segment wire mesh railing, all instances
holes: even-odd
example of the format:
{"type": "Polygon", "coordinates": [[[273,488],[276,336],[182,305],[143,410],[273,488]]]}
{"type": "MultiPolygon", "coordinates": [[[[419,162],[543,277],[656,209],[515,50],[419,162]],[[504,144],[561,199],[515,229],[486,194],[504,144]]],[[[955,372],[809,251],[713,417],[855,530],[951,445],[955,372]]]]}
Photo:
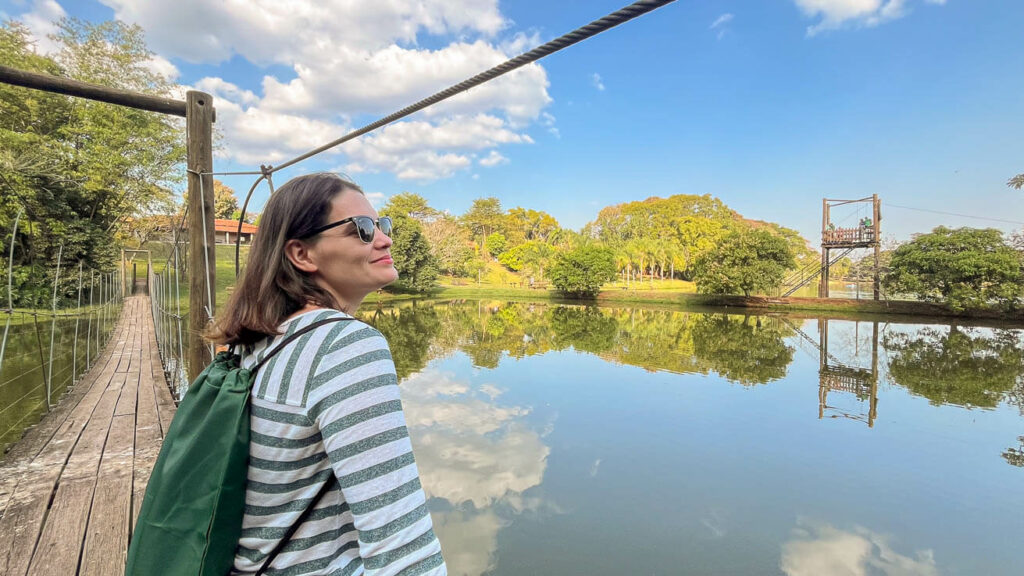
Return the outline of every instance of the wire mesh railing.
{"type": "Polygon", "coordinates": [[[121,312],[124,297],[123,274],[120,269],[98,270],[86,266],[86,262],[69,263],[63,259],[63,245],[59,246],[55,266],[36,267],[32,272],[31,284],[35,287],[47,286],[51,297],[50,307],[41,307],[37,301],[24,305],[14,290],[14,244],[21,215],[20,211],[11,230],[8,254],[0,275],[7,296],[0,303],[0,323],[4,324],[0,337],[0,451],[21,437],[22,432],[35,423],[55,405],[59,398],[79,381],[95,363],[113,333],[121,312]]]}
{"type": "Polygon", "coordinates": [[[163,263],[158,273],[151,260],[149,267],[148,283],[158,351],[165,376],[176,400],[182,397],[188,386],[188,368],[185,351],[188,347],[187,315],[188,311],[188,281],[183,246],[176,238],[169,250],[169,255],[163,263]]]}

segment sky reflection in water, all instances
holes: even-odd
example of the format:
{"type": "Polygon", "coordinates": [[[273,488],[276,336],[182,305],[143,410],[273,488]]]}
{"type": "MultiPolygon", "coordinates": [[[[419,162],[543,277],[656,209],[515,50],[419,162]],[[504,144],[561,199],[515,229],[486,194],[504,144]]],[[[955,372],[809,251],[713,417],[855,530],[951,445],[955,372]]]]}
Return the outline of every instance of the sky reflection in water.
{"type": "Polygon", "coordinates": [[[366,316],[390,339],[400,374],[410,431],[435,523],[452,575],[517,574],[700,574],[859,575],[1024,574],[1024,556],[1017,544],[1024,534],[1021,449],[1024,359],[1021,331],[887,324],[841,320],[828,321],[696,314],[657,310],[588,308],[500,302],[448,302],[391,309],[366,316]]]}

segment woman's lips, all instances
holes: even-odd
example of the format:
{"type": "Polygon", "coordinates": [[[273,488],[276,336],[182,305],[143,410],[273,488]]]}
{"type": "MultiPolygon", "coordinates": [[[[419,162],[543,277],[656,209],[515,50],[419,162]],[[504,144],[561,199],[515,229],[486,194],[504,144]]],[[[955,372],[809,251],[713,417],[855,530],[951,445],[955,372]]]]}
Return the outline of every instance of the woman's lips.
{"type": "Polygon", "coordinates": [[[392,258],[388,255],[377,259],[371,262],[372,263],[385,263],[389,264],[393,263],[393,262],[392,258]]]}

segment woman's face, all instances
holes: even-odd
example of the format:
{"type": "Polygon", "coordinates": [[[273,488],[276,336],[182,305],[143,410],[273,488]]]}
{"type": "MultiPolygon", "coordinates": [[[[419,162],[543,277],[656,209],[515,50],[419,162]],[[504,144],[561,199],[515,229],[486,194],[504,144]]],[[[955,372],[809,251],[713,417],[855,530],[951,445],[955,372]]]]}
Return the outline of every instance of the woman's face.
{"type": "MultiPolygon", "coordinates": [[[[353,221],[323,232],[314,239],[309,248],[309,256],[318,269],[312,274],[317,283],[334,295],[342,306],[357,306],[366,295],[395,281],[399,277],[389,252],[393,240],[376,228],[372,242],[368,244],[361,241],[353,221]]],[[[346,190],[336,196],[331,203],[331,211],[326,223],[334,222],[354,216],[368,216],[376,220],[379,216],[364,195],[356,191],[346,190]]]]}

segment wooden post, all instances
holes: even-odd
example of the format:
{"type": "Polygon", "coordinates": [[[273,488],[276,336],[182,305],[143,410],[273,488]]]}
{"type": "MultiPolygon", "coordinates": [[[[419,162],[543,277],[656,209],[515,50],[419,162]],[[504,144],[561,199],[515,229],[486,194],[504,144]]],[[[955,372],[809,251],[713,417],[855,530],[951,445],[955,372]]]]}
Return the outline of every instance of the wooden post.
{"type": "Polygon", "coordinates": [[[828,229],[829,217],[829,210],[828,199],[823,199],[823,205],[822,230],[821,234],[822,242],[822,259],[819,290],[818,298],[828,298],[829,294],[828,281],[828,277],[829,249],[825,247],[825,236],[828,229]]]}
{"type": "Polygon", "coordinates": [[[188,231],[190,267],[189,342],[187,355],[189,380],[193,381],[212,359],[201,335],[208,322],[207,307],[211,316],[215,311],[214,295],[215,276],[214,207],[213,181],[212,174],[199,175],[213,170],[212,147],[213,99],[211,95],[197,91],[188,91],[186,101],[188,191],[189,213],[188,231]]]}
{"type": "Polygon", "coordinates": [[[874,422],[877,417],[878,387],[878,355],[879,333],[878,322],[874,320],[872,332],[872,367],[871,369],[872,375],[871,396],[869,402],[868,426],[872,428],[874,422]]]}
{"type": "Polygon", "coordinates": [[[880,299],[880,241],[881,237],[880,224],[881,215],[880,214],[880,201],[877,194],[873,194],[873,213],[874,243],[874,267],[873,290],[873,297],[876,301],[880,299]]]}

